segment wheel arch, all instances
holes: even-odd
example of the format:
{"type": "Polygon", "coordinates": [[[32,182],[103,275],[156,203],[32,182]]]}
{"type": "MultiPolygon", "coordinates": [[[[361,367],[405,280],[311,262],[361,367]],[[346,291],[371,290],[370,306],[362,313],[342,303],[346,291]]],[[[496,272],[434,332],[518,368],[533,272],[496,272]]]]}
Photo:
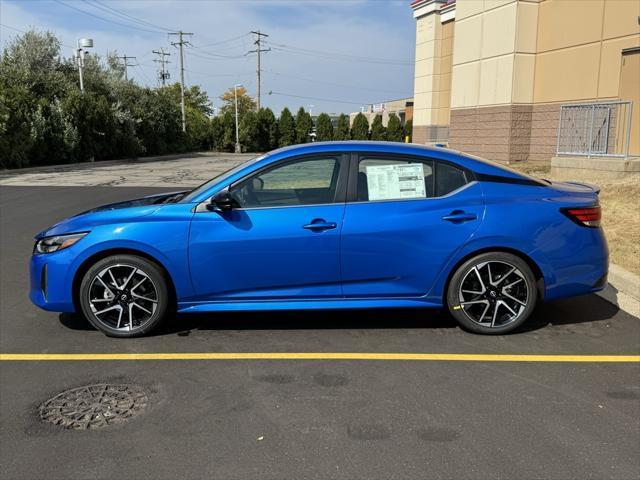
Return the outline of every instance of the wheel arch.
{"type": "Polygon", "coordinates": [[[73,304],[76,311],[80,311],[79,292],[82,279],[91,266],[98,261],[111,256],[118,255],[134,255],[145,259],[153,263],[160,268],[167,281],[167,288],[169,292],[170,305],[176,305],[177,299],[176,289],[172,278],[168,270],[162,262],[152,255],[142,251],[131,248],[125,248],[119,247],[117,248],[111,248],[100,251],[93,254],[84,260],[76,270],[72,284],[72,294],[73,304]]]}
{"type": "Polygon", "coordinates": [[[492,252],[498,252],[512,254],[524,260],[531,269],[536,281],[536,286],[539,300],[544,300],[545,286],[544,275],[542,270],[538,264],[527,254],[517,249],[508,247],[484,247],[468,253],[458,260],[449,271],[443,290],[443,305],[446,305],[447,294],[451,279],[461,265],[470,259],[481,254],[492,252]]]}

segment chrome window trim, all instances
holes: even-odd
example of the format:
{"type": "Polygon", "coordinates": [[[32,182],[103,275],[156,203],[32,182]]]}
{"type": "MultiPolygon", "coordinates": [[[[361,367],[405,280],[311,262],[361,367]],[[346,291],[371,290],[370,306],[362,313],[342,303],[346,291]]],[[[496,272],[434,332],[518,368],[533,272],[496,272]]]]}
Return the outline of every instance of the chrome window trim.
{"type": "MultiPolygon", "coordinates": [[[[368,203],[377,204],[381,203],[402,202],[430,201],[444,199],[445,199],[454,195],[480,182],[473,180],[445,195],[437,197],[413,198],[357,201],[336,202],[315,204],[293,205],[272,206],[241,208],[234,208],[233,211],[245,211],[270,209],[297,208],[337,205],[364,204],[368,203]]],[[[212,196],[197,205],[194,210],[194,213],[217,213],[207,209],[206,205],[210,203],[212,196]]]]}

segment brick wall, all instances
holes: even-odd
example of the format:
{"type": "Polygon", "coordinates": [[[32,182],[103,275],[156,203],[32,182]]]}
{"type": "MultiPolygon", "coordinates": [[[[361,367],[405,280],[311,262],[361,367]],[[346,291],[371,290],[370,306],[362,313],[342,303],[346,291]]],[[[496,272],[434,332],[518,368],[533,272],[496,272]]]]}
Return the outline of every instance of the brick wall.
{"type": "Polygon", "coordinates": [[[451,111],[451,118],[449,147],[493,160],[508,162],[514,162],[531,160],[549,162],[555,153],[559,105],[528,105],[510,105],[490,107],[480,107],[465,109],[456,109],[451,111]]]}

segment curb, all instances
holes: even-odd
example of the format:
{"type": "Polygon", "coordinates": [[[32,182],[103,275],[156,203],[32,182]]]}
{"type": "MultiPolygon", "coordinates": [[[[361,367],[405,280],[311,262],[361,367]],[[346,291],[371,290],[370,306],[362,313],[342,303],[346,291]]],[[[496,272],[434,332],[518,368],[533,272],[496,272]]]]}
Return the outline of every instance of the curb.
{"type": "Polygon", "coordinates": [[[633,316],[640,318],[640,276],[624,269],[614,264],[610,264],[609,268],[608,283],[607,287],[597,294],[602,298],[617,306],[617,307],[633,316]]]}

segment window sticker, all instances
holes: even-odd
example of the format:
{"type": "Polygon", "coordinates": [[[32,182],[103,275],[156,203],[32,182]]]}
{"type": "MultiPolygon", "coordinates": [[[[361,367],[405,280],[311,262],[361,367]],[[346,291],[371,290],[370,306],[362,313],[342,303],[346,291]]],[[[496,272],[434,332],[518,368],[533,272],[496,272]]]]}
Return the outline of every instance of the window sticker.
{"type": "Polygon", "coordinates": [[[423,163],[413,163],[411,164],[379,165],[366,166],[367,183],[369,195],[369,200],[404,199],[419,198],[426,198],[423,163]]]}

